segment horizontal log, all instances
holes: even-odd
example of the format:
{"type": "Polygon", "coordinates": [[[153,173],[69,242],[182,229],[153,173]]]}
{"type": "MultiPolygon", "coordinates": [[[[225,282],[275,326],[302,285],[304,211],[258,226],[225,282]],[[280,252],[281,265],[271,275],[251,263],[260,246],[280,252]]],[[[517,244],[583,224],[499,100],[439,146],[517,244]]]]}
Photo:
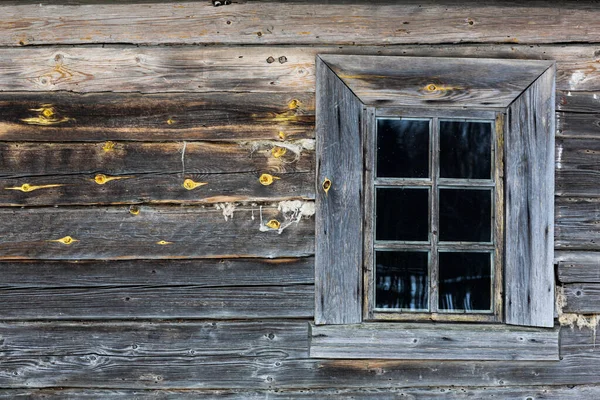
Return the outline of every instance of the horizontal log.
{"type": "Polygon", "coordinates": [[[564,292],[566,303],[563,308],[563,312],[587,314],[600,314],[600,284],[596,283],[572,283],[564,285],[564,292]]]}
{"type": "Polygon", "coordinates": [[[314,96],[310,93],[170,93],[141,95],[136,93],[101,93],[81,94],[66,92],[48,92],[44,93],[0,93],[0,139],[4,141],[92,141],[115,140],[142,141],[191,140],[281,140],[281,135],[289,139],[314,138],[314,96]]]}
{"type": "MultiPolygon", "coordinates": [[[[557,130],[556,134],[557,138],[577,138],[600,139],[600,114],[596,114],[585,112],[557,112],[556,117],[556,124],[557,130]]],[[[595,105],[597,111],[599,105],[595,105]]]]}
{"type": "Polygon", "coordinates": [[[106,142],[94,143],[0,142],[0,205],[51,205],[161,203],[210,203],[228,201],[268,201],[290,198],[314,199],[314,152],[312,139],[296,141],[206,142],[106,142]]]}
{"type": "MultiPolygon", "coordinates": [[[[230,330],[244,329],[249,335],[246,339],[239,338],[240,346],[234,350],[232,344],[225,345],[223,353],[218,347],[210,347],[210,342],[221,343],[220,337],[234,338],[238,333],[218,328],[222,322],[217,322],[217,329],[210,331],[210,326],[198,336],[184,336],[185,328],[170,326],[163,330],[141,329],[139,334],[132,333],[121,338],[105,334],[98,327],[99,339],[95,340],[89,330],[72,328],[73,335],[41,333],[39,329],[32,329],[27,335],[17,328],[14,336],[25,335],[50,338],[45,347],[40,343],[39,354],[3,355],[0,383],[3,388],[23,388],[26,381],[29,389],[44,387],[146,389],[236,389],[251,390],[314,389],[373,390],[405,387],[422,388],[453,386],[487,387],[496,390],[516,386],[598,384],[600,351],[594,341],[595,334],[591,329],[561,328],[561,361],[546,362],[448,361],[332,360],[311,359],[291,356],[302,350],[296,347],[302,339],[307,347],[307,332],[299,328],[273,331],[258,325],[256,335],[246,329],[232,325],[230,330]],[[262,343],[270,349],[253,352],[248,344],[262,343]],[[273,348],[263,341],[262,335],[273,333],[273,348]],[[183,353],[195,348],[204,349],[198,354],[174,355],[170,352],[183,353]],[[165,344],[168,338],[182,334],[172,344],[165,344]],[[82,346],[89,342],[91,351],[86,353],[82,346]],[[111,351],[113,345],[118,355],[105,355],[111,351]],[[131,354],[141,348],[146,351],[142,354],[131,354]],[[65,354],[52,354],[54,347],[65,354]],[[69,348],[78,349],[74,354],[69,354],[69,348]],[[279,351],[290,347],[295,350],[279,351]],[[139,342],[137,350],[132,347],[139,342]]],[[[12,335],[3,336],[5,343],[11,343],[12,335]]]]}
{"type": "Polygon", "coordinates": [[[3,306],[0,312],[0,320],[44,320],[51,319],[74,320],[104,320],[137,318],[146,319],[200,319],[309,318],[313,316],[314,302],[314,289],[312,285],[231,287],[206,288],[193,286],[171,286],[164,284],[160,286],[100,287],[68,288],[0,288],[0,300],[3,306]]]}
{"type": "Polygon", "coordinates": [[[390,359],[423,360],[532,360],[548,361],[559,359],[559,329],[534,329],[501,325],[467,324],[445,324],[423,323],[419,324],[401,323],[364,323],[352,325],[311,325],[309,349],[310,357],[340,359],[390,359]]]}
{"type": "Polygon", "coordinates": [[[559,196],[576,196],[593,197],[600,196],[600,140],[596,139],[578,138],[571,137],[567,138],[560,137],[556,139],[556,153],[555,158],[556,162],[555,193],[559,196]]]}
{"type": "Polygon", "coordinates": [[[34,208],[28,210],[0,209],[0,259],[8,260],[25,259],[46,259],[65,260],[88,259],[139,259],[261,257],[267,258],[308,256],[314,254],[314,221],[311,217],[312,203],[295,202],[280,204],[282,211],[275,206],[236,206],[230,203],[209,207],[142,206],[134,210],[125,206],[102,207],[34,208]]]}
{"type": "MultiPolygon", "coordinates": [[[[0,91],[51,91],[62,90],[82,93],[111,91],[152,93],[163,92],[260,92],[294,94],[315,91],[315,59],[317,54],[346,54],[427,56],[557,60],[556,86],[559,92],[557,108],[561,109],[563,100],[570,93],[572,97],[579,91],[591,92],[600,89],[600,74],[595,45],[548,46],[492,45],[419,46],[355,46],[283,47],[261,46],[225,47],[144,47],[136,48],[119,46],[95,47],[47,47],[3,50],[4,57],[0,61],[0,91]]],[[[590,110],[597,101],[592,95],[574,104],[564,104],[569,111],[590,110]]]]}
{"type": "Polygon", "coordinates": [[[600,260],[595,262],[587,261],[567,261],[559,262],[558,267],[558,278],[561,283],[600,283],[600,260]]]}
{"type": "Polygon", "coordinates": [[[101,399],[118,400],[127,400],[135,398],[170,400],[210,399],[245,400],[283,399],[342,399],[365,400],[395,399],[414,400],[462,400],[469,399],[494,400],[500,399],[507,400],[539,399],[550,400],[571,400],[592,399],[600,397],[600,386],[568,385],[570,386],[528,386],[506,387],[483,387],[479,388],[450,386],[425,388],[314,389],[294,390],[280,390],[276,389],[257,391],[235,390],[226,389],[218,390],[145,390],[105,389],[0,389],[0,399],[8,400],[25,398],[35,400],[41,399],[51,400],[101,399]]]}
{"type": "Polygon", "coordinates": [[[586,28],[600,17],[594,4],[558,4],[552,7],[538,5],[505,3],[483,4],[474,1],[457,3],[450,5],[431,2],[406,4],[383,3],[378,5],[337,3],[329,4],[302,1],[290,2],[235,2],[225,7],[213,7],[210,2],[187,2],[174,3],[53,5],[43,4],[3,5],[1,10],[0,46],[100,43],[170,44],[220,43],[225,44],[345,44],[450,43],[471,42],[506,43],[599,42],[600,33],[586,28]]]}
{"type": "Polygon", "coordinates": [[[596,251],[600,250],[600,225],[597,223],[600,218],[600,198],[557,197],[555,203],[555,247],[560,250],[569,250],[596,251]]]}
{"type": "Polygon", "coordinates": [[[66,262],[57,261],[35,262],[11,261],[0,262],[0,276],[2,276],[2,286],[6,288],[27,288],[104,287],[129,286],[192,285],[197,288],[206,287],[249,286],[308,284],[314,283],[314,257],[298,258],[256,259],[219,259],[171,260],[80,261],[66,262]]]}

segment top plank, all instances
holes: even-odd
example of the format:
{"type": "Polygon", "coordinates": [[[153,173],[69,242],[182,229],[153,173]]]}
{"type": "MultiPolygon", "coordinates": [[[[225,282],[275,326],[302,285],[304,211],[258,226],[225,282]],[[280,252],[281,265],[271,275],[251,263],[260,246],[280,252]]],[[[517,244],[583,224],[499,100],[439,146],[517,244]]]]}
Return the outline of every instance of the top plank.
{"type": "Polygon", "coordinates": [[[493,2],[413,2],[406,4],[385,3],[376,5],[371,2],[338,2],[275,1],[255,2],[241,0],[226,6],[214,7],[211,1],[122,4],[115,2],[108,4],[57,5],[49,4],[19,4],[15,2],[0,6],[0,46],[107,43],[166,44],[382,44],[489,43],[537,43],[596,42],[600,41],[600,30],[591,28],[600,17],[600,10],[595,4],[567,3],[548,4],[493,2]]]}

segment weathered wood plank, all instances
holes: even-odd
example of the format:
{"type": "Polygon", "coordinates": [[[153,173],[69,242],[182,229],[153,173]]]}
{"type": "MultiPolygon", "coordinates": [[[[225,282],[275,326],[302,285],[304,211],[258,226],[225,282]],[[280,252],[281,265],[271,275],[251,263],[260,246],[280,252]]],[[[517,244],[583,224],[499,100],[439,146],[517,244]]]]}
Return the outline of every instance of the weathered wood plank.
{"type": "Polygon", "coordinates": [[[432,400],[436,399],[451,400],[464,400],[468,399],[495,400],[499,399],[508,400],[571,400],[592,399],[600,397],[600,386],[568,385],[570,386],[528,386],[506,387],[459,387],[451,386],[424,388],[414,388],[326,389],[280,390],[275,389],[260,391],[229,390],[148,390],[106,389],[8,389],[0,390],[0,399],[29,399],[36,400],[40,399],[49,400],[100,399],[118,400],[143,399],[178,400],[199,399],[255,400],[276,399],[315,399],[390,400],[394,399],[413,400],[432,400]]]}
{"type": "Polygon", "coordinates": [[[558,138],[556,142],[556,187],[555,194],[559,196],[576,196],[593,197],[600,196],[600,149],[600,140],[583,138],[584,139],[568,137],[570,138],[558,138]]]}
{"type": "Polygon", "coordinates": [[[363,237],[362,233],[363,151],[363,140],[361,136],[361,126],[363,119],[363,107],[356,97],[321,59],[318,59],[317,102],[316,150],[317,164],[316,184],[317,188],[316,200],[315,301],[315,323],[320,324],[340,324],[357,323],[362,320],[362,287],[363,237]]]}
{"type": "Polygon", "coordinates": [[[572,283],[564,285],[564,293],[566,301],[562,311],[567,312],[586,314],[600,314],[600,284],[596,283],[572,283]]]}
{"type": "Polygon", "coordinates": [[[600,199],[596,198],[562,197],[557,197],[555,203],[556,207],[555,212],[555,245],[557,249],[566,250],[586,250],[595,251],[600,250],[600,227],[598,223],[600,219],[600,199]]]}
{"type": "MultiPolygon", "coordinates": [[[[600,114],[596,114],[580,112],[557,112],[556,116],[557,130],[557,137],[573,138],[577,138],[600,139],[600,114]]],[[[595,107],[597,112],[598,107],[597,104],[595,107]]]]}
{"type": "Polygon", "coordinates": [[[314,198],[314,142],[310,139],[294,141],[208,142],[126,142],[76,143],[0,142],[0,205],[42,205],[111,204],[155,202],[196,203],[208,203],[228,201],[260,201],[290,198],[314,198]]]}
{"type": "Polygon", "coordinates": [[[0,262],[1,285],[5,288],[39,288],[129,286],[192,285],[196,287],[256,286],[275,285],[312,284],[314,280],[314,257],[304,257],[302,258],[249,259],[146,260],[102,261],[85,261],[63,262],[58,261],[36,262],[0,262]]]}
{"type": "Polygon", "coordinates": [[[231,287],[204,288],[193,285],[185,286],[170,286],[167,282],[160,286],[96,287],[72,288],[0,288],[0,301],[3,305],[0,311],[0,319],[5,320],[102,320],[139,318],[144,319],[201,319],[205,318],[218,319],[285,318],[309,318],[313,316],[314,304],[314,290],[312,285],[231,287]]]}
{"type": "Polygon", "coordinates": [[[559,329],[543,329],[510,327],[505,325],[461,324],[444,324],[424,323],[420,324],[376,323],[336,326],[311,326],[309,348],[310,356],[317,358],[350,359],[395,359],[418,360],[534,360],[546,361],[559,360],[559,329]]]}
{"type": "Polygon", "coordinates": [[[280,133],[289,139],[314,138],[314,97],[312,93],[182,93],[173,94],[101,93],[81,94],[65,92],[44,92],[40,93],[1,93],[0,98],[0,139],[4,141],[72,141],[132,140],[145,141],[186,140],[248,140],[252,139],[281,140],[280,133]]]}
{"type": "MultiPolygon", "coordinates": [[[[514,45],[394,46],[321,46],[317,47],[299,46],[290,47],[262,46],[222,47],[146,47],[136,48],[119,46],[95,47],[48,47],[21,49],[3,49],[0,61],[0,91],[50,91],[63,90],[84,93],[109,91],[154,93],[165,92],[259,92],[293,94],[315,91],[315,58],[317,54],[403,55],[408,56],[489,58],[557,60],[557,109],[596,112],[598,92],[600,88],[600,66],[595,45],[545,46],[514,45]],[[586,92],[579,97],[578,91],[586,92]]],[[[176,123],[168,129],[176,129],[176,123]]]]}
{"type": "Polygon", "coordinates": [[[506,208],[505,229],[506,233],[504,273],[505,301],[505,320],[507,324],[549,327],[553,327],[554,277],[553,263],[554,255],[554,202],[555,102],[554,65],[541,75],[508,109],[508,127],[505,139],[505,190],[506,208]]]}
{"type": "Polygon", "coordinates": [[[283,203],[281,212],[276,206],[235,206],[230,203],[211,207],[141,206],[135,213],[127,206],[102,207],[34,208],[28,210],[0,209],[0,259],[51,259],[62,260],[85,259],[136,259],[262,257],[266,258],[307,256],[314,254],[314,221],[311,217],[312,203],[295,202],[283,203]]]}
{"type": "Polygon", "coordinates": [[[563,261],[558,263],[558,277],[560,282],[565,283],[600,283],[600,259],[595,262],[587,261],[563,261]]]}
{"type": "MultiPolygon", "coordinates": [[[[163,355],[159,347],[142,355],[106,355],[90,353],[52,355],[52,343],[68,354],[68,346],[81,346],[73,343],[87,342],[90,335],[65,337],[68,342],[62,346],[58,340],[48,344],[41,354],[4,356],[0,373],[0,384],[5,388],[24,388],[26,382],[28,389],[45,387],[147,389],[159,388],[172,389],[220,389],[224,388],[249,390],[312,389],[325,388],[351,390],[391,389],[404,387],[421,388],[444,386],[460,387],[465,386],[506,390],[514,386],[598,384],[600,350],[594,341],[595,333],[587,328],[580,329],[561,328],[561,360],[556,362],[438,361],[340,360],[326,360],[301,358],[287,358],[287,352],[266,351],[247,357],[234,353],[228,348],[222,354],[217,347],[212,355],[209,348],[199,356],[189,355],[183,356],[163,355]]],[[[307,331],[287,330],[293,341],[307,339],[307,331]]],[[[126,347],[116,351],[134,352],[133,343],[122,343],[126,347]]],[[[191,348],[192,339],[186,339],[181,347],[187,351],[191,348]]],[[[276,347],[286,347],[286,339],[276,343],[276,347]]],[[[118,343],[120,338],[111,338],[109,343],[118,343]]],[[[175,342],[167,349],[178,348],[175,342]]],[[[143,335],[143,344],[149,340],[143,335]]],[[[102,341],[97,342],[97,346],[102,346],[102,341]]]]}
{"type": "Polygon", "coordinates": [[[511,43],[596,42],[600,40],[600,33],[587,28],[600,16],[593,4],[560,4],[550,7],[533,4],[510,6],[500,2],[485,5],[475,1],[447,4],[442,4],[430,1],[406,4],[385,2],[376,6],[352,3],[328,4],[300,1],[283,3],[239,1],[224,7],[213,7],[210,2],[187,2],[174,3],[53,5],[43,4],[4,5],[0,10],[2,21],[0,32],[0,45],[11,46],[50,44],[115,43],[156,44],[195,44],[199,43],[246,44],[363,44],[497,42],[511,43]]]}

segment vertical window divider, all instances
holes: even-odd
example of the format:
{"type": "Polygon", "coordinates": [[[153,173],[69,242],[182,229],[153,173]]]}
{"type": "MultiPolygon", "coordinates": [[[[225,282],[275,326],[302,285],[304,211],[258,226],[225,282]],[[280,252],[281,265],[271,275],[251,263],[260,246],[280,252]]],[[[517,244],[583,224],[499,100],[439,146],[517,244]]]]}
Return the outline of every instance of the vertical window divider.
{"type": "Polygon", "coordinates": [[[431,199],[430,216],[431,216],[430,255],[430,312],[438,312],[439,308],[439,287],[438,283],[439,277],[439,264],[438,247],[439,227],[438,202],[439,198],[438,193],[439,161],[439,118],[435,117],[431,121],[431,139],[430,137],[432,151],[431,152],[431,199]]]}

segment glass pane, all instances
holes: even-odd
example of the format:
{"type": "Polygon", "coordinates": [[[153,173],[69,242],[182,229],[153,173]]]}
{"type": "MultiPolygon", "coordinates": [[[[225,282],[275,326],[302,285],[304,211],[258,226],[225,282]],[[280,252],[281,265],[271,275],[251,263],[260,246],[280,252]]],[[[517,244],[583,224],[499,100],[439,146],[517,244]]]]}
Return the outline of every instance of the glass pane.
{"type": "Polygon", "coordinates": [[[421,241],[429,241],[429,189],[402,188],[376,188],[376,240],[421,241]]]}
{"type": "Polygon", "coordinates": [[[491,241],[491,203],[492,193],[491,189],[440,189],[439,200],[439,241],[489,242],[491,241]]]}
{"type": "Polygon", "coordinates": [[[486,179],[491,179],[491,168],[492,124],[488,122],[448,121],[440,121],[440,177],[445,178],[486,179]]]}
{"type": "Polygon", "coordinates": [[[467,312],[476,311],[491,311],[492,294],[491,261],[491,253],[471,252],[439,252],[439,310],[463,310],[467,312]]]}
{"type": "Polygon", "coordinates": [[[376,308],[416,310],[428,310],[428,295],[429,291],[428,270],[428,252],[376,251],[375,300],[376,308]]]}
{"type": "Polygon", "coordinates": [[[377,177],[414,178],[429,178],[429,120],[385,119],[379,118],[377,122],[377,177]]]}

